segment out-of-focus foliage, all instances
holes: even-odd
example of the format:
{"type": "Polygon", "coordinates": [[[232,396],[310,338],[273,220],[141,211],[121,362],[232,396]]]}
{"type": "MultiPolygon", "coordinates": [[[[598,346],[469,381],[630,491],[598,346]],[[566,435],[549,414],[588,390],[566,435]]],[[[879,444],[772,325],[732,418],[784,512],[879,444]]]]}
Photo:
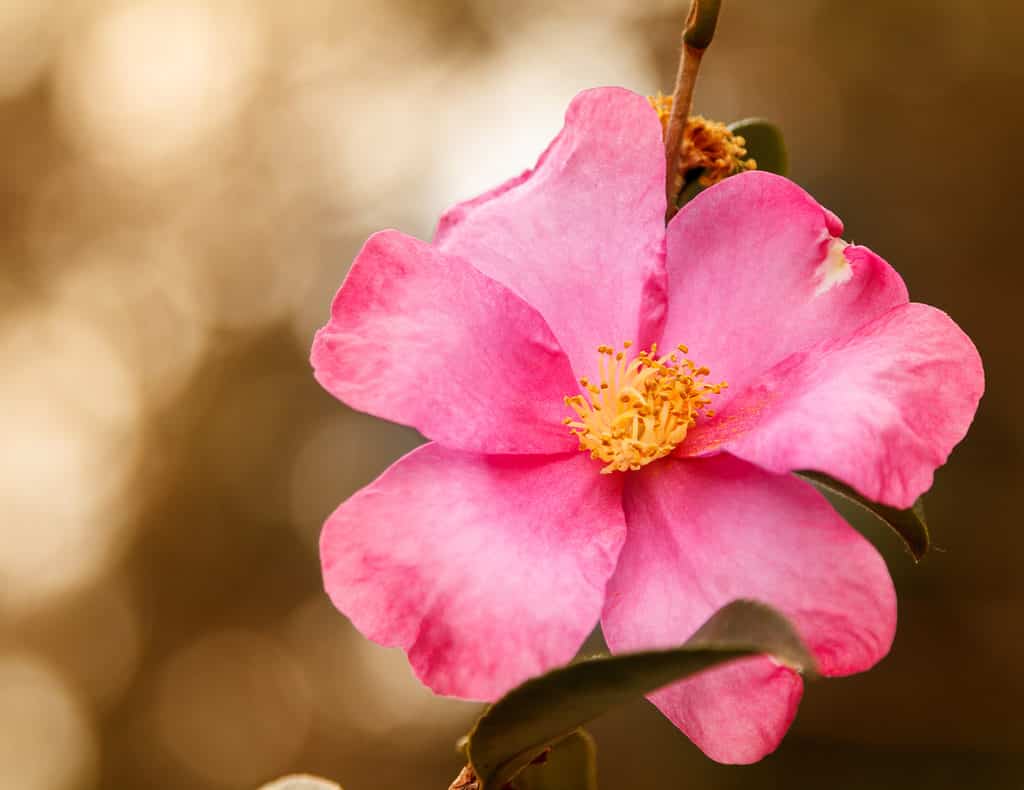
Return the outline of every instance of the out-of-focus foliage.
{"type": "MultiPolygon", "coordinates": [[[[474,720],[480,706],[435,699],[413,679],[401,654],[369,645],[331,608],[321,589],[316,543],[321,522],[334,506],[421,440],[413,433],[347,411],[314,384],[306,362],[309,342],[357,249],[373,230],[394,226],[428,239],[441,210],[527,168],[557,130],[570,96],[583,87],[619,83],[645,94],[671,90],[686,0],[526,0],[513,4],[482,0],[9,0],[0,6],[0,538],[0,786],[25,790],[241,788],[300,770],[339,780],[347,790],[445,788],[461,767],[449,744],[474,720]]],[[[936,550],[914,568],[888,535],[878,535],[901,591],[901,621],[893,655],[869,674],[815,685],[779,754],[739,772],[709,762],[643,701],[595,722],[603,786],[715,788],[1007,788],[1021,784],[1024,645],[1014,630],[1024,598],[1024,537],[1015,501],[1024,459],[1019,399],[1024,383],[1014,317],[1024,277],[1017,262],[1020,191],[1024,16],[1017,2],[725,0],[714,43],[705,56],[694,109],[712,119],[765,116],[785,130],[792,176],[846,220],[846,238],[872,246],[901,270],[914,297],[947,309],[976,341],[986,360],[989,388],[970,438],[940,473],[928,507],[936,550]]]]}

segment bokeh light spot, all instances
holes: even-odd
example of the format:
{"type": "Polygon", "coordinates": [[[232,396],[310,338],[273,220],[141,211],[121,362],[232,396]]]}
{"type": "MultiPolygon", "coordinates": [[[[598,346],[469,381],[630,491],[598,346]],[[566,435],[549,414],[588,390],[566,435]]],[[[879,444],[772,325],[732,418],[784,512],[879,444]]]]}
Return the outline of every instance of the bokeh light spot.
{"type": "Polygon", "coordinates": [[[155,715],[162,745],[181,763],[207,782],[232,787],[254,785],[269,776],[280,775],[302,746],[311,722],[311,697],[300,668],[280,645],[266,636],[239,630],[228,630],[207,635],[172,655],[161,669],[158,680],[155,715]]]}
{"type": "Polygon", "coordinates": [[[5,404],[0,414],[0,433],[4,438],[0,459],[0,499],[5,505],[0,524],[0,611],[18,611],[89,581],[109,567],[131,510],[131,500],[122,489],[136,457],[140,405],[136,385],[106,338],[86,322],[45,308],[19,315],[0,327],[0,399],[5,404]]]}
{"type": "Polygon", "coordinates": [[[57,35],[55,20],[60,0],[4,0],[0,5],[0,99],[12,98],[27,89],[43,72],[49,61],[57,35]]]}
{"type": "Polygon", "coordinates": [[[9,653],[0,655],[0,787],[16,790],[68,790],[89,786],[96,768],[97,750],[94,732],[86,712],[61,677],[42,661],[28,654],[9,653]]]}
{"type": "Polygon", "coordinates": [[[265,51],[258,17],[247,3],[156,0],[151,2],[116,4],[104,9],[82,35],[72,37],[60,59],[56,75],[58,110],[68,137],[92,160],[108,166],[113,172],[147,179],[179,174],[183,160],[214,139],[218,131],[231,122],[250,95],[265,51]]]}
{"type": "Polygon", "coordinates": [[[294,775],[279,779],[263,786],[260,790],[341,790],[339,785],[320,778],[307,775],[294,775]]]}

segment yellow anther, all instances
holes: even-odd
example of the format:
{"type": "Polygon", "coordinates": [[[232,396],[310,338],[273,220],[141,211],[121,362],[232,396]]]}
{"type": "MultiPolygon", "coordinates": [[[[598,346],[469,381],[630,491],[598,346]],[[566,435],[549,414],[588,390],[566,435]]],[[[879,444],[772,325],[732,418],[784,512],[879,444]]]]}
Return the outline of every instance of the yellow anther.
{"type": "MultiPolygon", "coordinates": [[[[726,125],[697,116],[691,116],[686,123],[682,148],[683,163],[680,171],[684,174],[699,170],[703,171],[700,178],[701,186],[707,186],[716,183],[731,175],[751,169],[756,169],[756,161],[749,157],[744,138],[733,134],[726,125]]],[[[655,96],[649,96],[648,100],[657,113],[665,134],[672,111],[673,96],[663,96],[660,92],[655,96]]]]}
{"type": "MultiPolygon", "coordinates": [[[[589,452],[592,458],[604,462],[603,473],[634,470],[667,455],[684,440],[689,429],[700,415],[713,416],[714,412],[705,408],[710,404],[710,397],[725,387],[725,383],[711,384],[700,380],[710,372],[687,359],[680,362],[674,354],[658,358],[656,343],[648,351],[642,350],[627,362],[625,354],[605,345],[599,346],[601,379],[599,388],[583,378],[585,391],[590,394],[566,396],[565,403],[575,411],[580,420],[567,419],[566,424],[580,441],[580,449],[589,452]]],[[[679,350],[687,353],[685,346],[678,346],[679,350]]],[[[624,343],[623,348],[629,348],[633,343],[624,343]]]]}
{"type": "Polygon", "coordinates": [[[667,128],[671,115],[673,103],[673,97],[664,95],[659,91],[656,96],[648,96],[648,100],[657,113],[663,129],[663,135],[667,128]]]}

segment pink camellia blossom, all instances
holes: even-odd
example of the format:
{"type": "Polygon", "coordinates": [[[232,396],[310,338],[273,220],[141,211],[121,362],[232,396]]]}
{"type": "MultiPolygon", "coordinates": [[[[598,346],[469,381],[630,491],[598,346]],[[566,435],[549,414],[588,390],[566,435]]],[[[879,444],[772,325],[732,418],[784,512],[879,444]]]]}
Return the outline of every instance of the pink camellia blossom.
{"type": "MultiPolygon", "coordinates": [[[[971,341],[944,312],[910,301],[897,272],[870,250],[842,242],[840,221],[789,180],[759,171],[734,176],[700,194],[666,226],[661,125],[646,98],[618,88],[585,91],[571,103],[564,128],[532,170],[444,214],[432,244],[389,230],[370,237],[333,302],[331,321],[316,334],[311,360],[320,384],[353,408],[416,428],[429,440],[339,507],[325,523],[320,548],[326,589],[336,606],[372,641],[404,648],[417,675],[438,693],[490,701],[532,675],[569,661],[599,619],[612,651],[679,645],[719,607],[742,596],[766,601],[790,617],[829,677],[865,671],[888,652],[896,628],[896,596],[883,559],[795,470],[819,470],[847,483],[874,501],[910,507],[965,433],[984,389],[981,362],[971,341]]],[[[654,693],[650,699],[709,756],[722,762],[754,762],[775,748],[794,717],[802,692],[801,677],[765,657],[739,661],[654,693]]]]}

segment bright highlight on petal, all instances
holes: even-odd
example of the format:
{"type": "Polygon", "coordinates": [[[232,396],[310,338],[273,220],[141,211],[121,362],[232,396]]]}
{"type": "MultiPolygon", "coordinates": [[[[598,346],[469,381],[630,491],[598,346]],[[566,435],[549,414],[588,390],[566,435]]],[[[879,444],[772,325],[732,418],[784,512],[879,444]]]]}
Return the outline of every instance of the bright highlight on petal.
{"type": "Polygon", "coordinates": [[[844,252],[849,243],[839,238],[831,238],[825,258],[816,271],[817,285],[814,295],[819,296],[834,287],[850,280],[853,276],[853,269],[844,252]]]}
{"type": "MultiPolygon", "coordinates": [[[[712,385],[701,380],[711,372],[674,352],[657,358],[657,344],[652,344],[650,351],[642,350],[627,363],[626,352],[633,344],[627,340],[620,352],[607,345],[598,346],[600,382],[597,386],[584,377],[580,382],[586,394],[565,397],[565,403],[575,411],[580,420],[566,418],[565,423],[579,440],[580,450],[589,451],[592,458],[606,463],[601,473],[635,470],[668,454],[685,439],[688,429],[695,424],[697,415],[714,416],[714,411],[706,408],[711,402],[710,395],[717,394],[728,385],[724,382],[712,385]]],[[[685,345],[676,346],[683,355],[689,352],[685,345]]]]}

